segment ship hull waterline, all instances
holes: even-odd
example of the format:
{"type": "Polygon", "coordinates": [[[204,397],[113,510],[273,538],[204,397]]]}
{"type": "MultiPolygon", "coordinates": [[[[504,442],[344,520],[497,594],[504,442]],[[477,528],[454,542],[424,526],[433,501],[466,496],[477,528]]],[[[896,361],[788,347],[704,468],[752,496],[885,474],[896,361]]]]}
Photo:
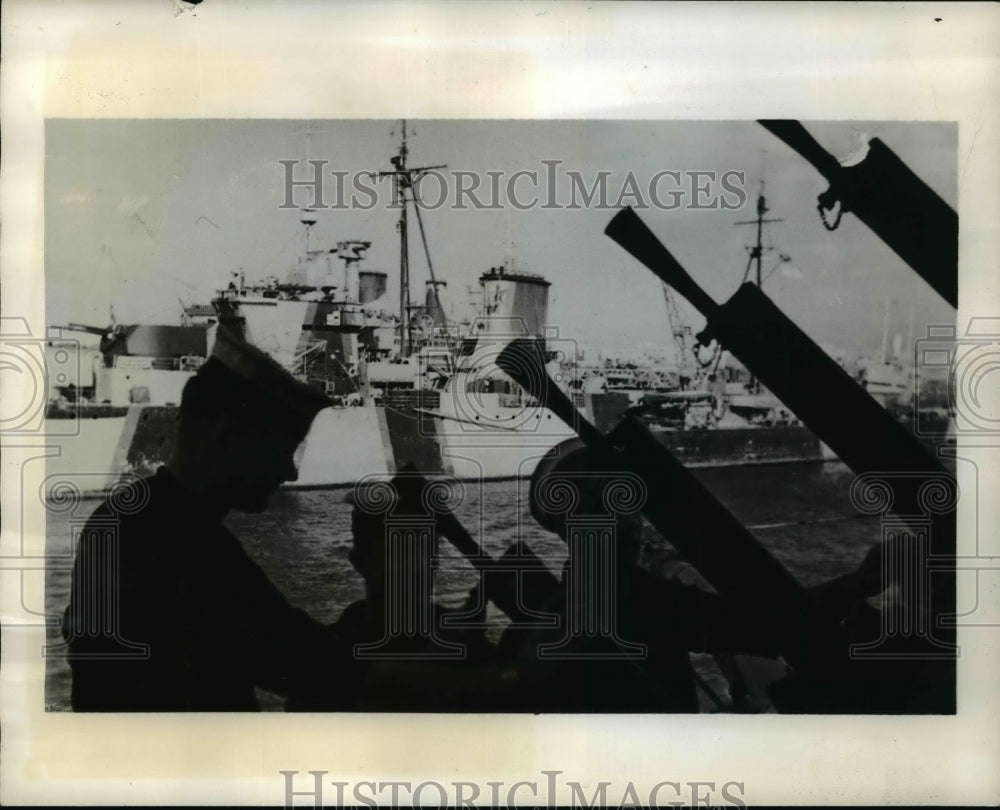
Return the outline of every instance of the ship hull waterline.
{"type": "MultiPolygon", "coordinates": [[[[284,484],[289,489],[350,487],[367,476],[389,476],[408,466],[425,473],[444,474],[466,481],[527,478],[546,451],[575,434],[546,409],[540,408],[527,420],[498,413],[498,424],[479,425],[455,416],[414,409],[379,407],[331,407],[319,412],[306,440],[297,481],[284,484]],[[515,427],[503,427],[504,420],[515,427]]],[[[179,410],[173,406],[132,405],[123,416],[45,420],[47,443],[55,451],[46,458],[45,497],[56,487],[69,486],[82,495],[100,495],[124,477],[150,475],[171,456],[179,410]]],[[[676,431],[652,429],[651,433],[689,467],[707,467],[836,460],[834,455],[807,428],[750,428],[676,431]]]]}

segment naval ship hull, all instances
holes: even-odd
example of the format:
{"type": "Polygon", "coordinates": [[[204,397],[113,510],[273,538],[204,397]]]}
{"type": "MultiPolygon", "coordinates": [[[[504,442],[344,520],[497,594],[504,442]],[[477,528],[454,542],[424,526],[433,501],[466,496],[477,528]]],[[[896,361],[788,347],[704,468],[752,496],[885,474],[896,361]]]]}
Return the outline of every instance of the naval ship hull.
{"type": "Polygon", "coordinates": [[[811,431],[801,426],[774,427],[720,428],[709,430],[650,430],[656,439],[688,466],[701,467],[828,460],[835,457],[811,431]]]}
{"type": "MultiPolygon", "coordinates": [[[[306,439],[297,480],[285,485],[290,488],[351,486],[366,476],[391,474],[408,466],[427,473],[446,473],[463,480],[487,480],[529,476],[542,454],[572,433],[544,408],[531,418],[549,429],[501,429],[479,426],[416,407],[331,407],[319,412],[306,439]]],[[[46,459],[46,494],[67,488],[90,495],[102,493],[124,476],[147,476],[167,461],[174,446],[179,411],[177,407],[136,404],[115,415],[45,419],[47,442],[56,451],[46,459]]]]}
{"type": "MultiPolygon", "coordinates": [[[[832,460],[837,457],[807,428],[800,425],[767,426],[750,424],[738,426],[695,429],[679,429],[647,423],[647,427],[652,435],[686,465],[691,467],[734,466],[738,465],[832,460]]],[[[609,433],[630,409],[629,396],[623,393],[595,393],[586,395],[586,411],[596,426],[604,433],[609,433]]]]}
{"type": "MultiPolygon", "coordinates": [[[[297,480],[285,485],[290,488],[351,486],[366,476],[391,474],[408,466],[427,473],[444,473],[469,481],[528,477],[547,450],[575,434],[547,409],[497,411],[491,424],[481,425],[441,408],[432,410],[413,404],[396,407],[330,407],[318,413],[307,437],[297,480]]],[[[58,451],[47,459],[46,493],[67,486],[82,494],[100,494],[124,476],[147,476],[167,461],[173,448],[179,411],[176,407],[136,404],[103,417],[91,413],[80,418],[51,418],[46,420],[47,443],[58,451]]],[[[689,466],[724,466],[827,459],[830,455],[812,433],[800,427],[673,431],[652,429],[653,435],[689,466]]]]}

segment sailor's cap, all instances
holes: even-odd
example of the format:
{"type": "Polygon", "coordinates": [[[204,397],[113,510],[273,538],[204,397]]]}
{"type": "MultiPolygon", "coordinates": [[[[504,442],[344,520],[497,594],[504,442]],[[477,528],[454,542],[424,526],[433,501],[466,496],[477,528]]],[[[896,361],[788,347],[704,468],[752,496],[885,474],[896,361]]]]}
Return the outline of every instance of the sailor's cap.
{"type": "Polygon", "coordinates": [[[253,394],[258,395],[272,405],[285,409],[290,417],[297,417],[308,424],[320,410],[332,404],[331,400],[320,390],[297,379],[268,355],[228,329],[219,327],[209,361],[202,368],[202,372],[214,362],[223,367],[244,382],[253,394]]]}
{"type": "Polygon", "coordinates": [[[605,502],[605,493],[608,486],[623,482],[631,489],[630,474],[609,470],[596,459],[594,454],[580,438],[572,437],[552,447],[538,462],[531,476],[529,488],[529,508],[533,517],[543,528],[562,536],[565,530],[567,514],[564,508],[572,503],[571,513],[576,516],[624,517],[632,513],[622,507],[622,512],[612,503],[605,502]],[[573,497],[568,497],[567,488],[573,491],[573,497]]]}

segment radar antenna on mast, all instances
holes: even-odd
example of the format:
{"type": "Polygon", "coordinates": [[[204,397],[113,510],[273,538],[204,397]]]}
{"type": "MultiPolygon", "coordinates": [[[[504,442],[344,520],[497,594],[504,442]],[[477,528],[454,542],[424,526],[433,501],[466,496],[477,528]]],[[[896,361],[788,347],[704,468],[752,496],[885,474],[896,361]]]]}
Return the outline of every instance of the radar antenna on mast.
{"type": "MultiPolygon", "coordinates": [[[[760,184],[760,191],[757,198],[756,211],[757,215],[754,220],[740,221],[733,224],[737,226],[756,225],[756,241],[754,245],[748,248],[749,254],[749,259],[742,284],[747,281],[751,267],[755,265],[756,285],[762,289],[762,260],[764,249],[762,241],[764,224],[779,223],[785,220],[778,218],[767,219],[764,215],[770,211],[766,204],[765,189],[765,180],[761,179],[760,184]]],[[[760,383],[755,376],[751,376],[750,385],[752,390],[759,392],[760,388],[760,383]]]]}
{"type": "Polygon", "coordinates": [[[757,217],[753,220],[742,221],[734,223],[736,226],[755,225],[757,229],[756,234],[756,243],[748,248],[750,257],[744,277],[744,283],[749,275],[750,266],[756,264],[756,283],[759,289],[762,285],[762,259],[764,248],[762,242],[764,224],[784,222],[784,219],[765,219],[764,215],[770,210],[767,206],[764,193],[765,187],[765,181],[761,180],[759,194],[757,200],[757,217]]]}

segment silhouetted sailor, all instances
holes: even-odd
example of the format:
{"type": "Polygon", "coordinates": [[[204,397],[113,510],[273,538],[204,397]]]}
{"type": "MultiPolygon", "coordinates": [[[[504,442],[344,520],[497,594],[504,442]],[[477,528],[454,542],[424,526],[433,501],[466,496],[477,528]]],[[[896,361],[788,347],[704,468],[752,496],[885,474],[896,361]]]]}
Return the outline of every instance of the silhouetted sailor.
{"type": "MultiPolygon", "coordinates": [[[[814,598],[842,621],[850,641],[855,665],[850,682],[843,687],[850,700],[838,699],[846,705],[820,706],[820,711],[889,714],[953,714],[956,710],[955,650],[950,645],[953,639],[938,640],[936,623],[948,615],[934,599],[928,598],[928,579],[934,585],[924,543],[900,533],[896,533],[871,548],[856,569],[811,589],[814,598]]],[[[806,680],[793,679],[775,684],[769,692],[782,711],[817,711],[817,689],[806,680]]]]}
{"type": "Polygon", "coordinates": [[[62,631],[69,642],[73,708],[78,711],[214,711],[258,709],[255,686],[280,694],[305,694],[337,688],[337,680],[349,678],[349,654],[324,628],[286,601],[221,522],[230,509],[259,513],[282,483],[297,478],[296,455],[317,412],[329,402],[320,392],[295,379],[263,353],[220,328],[211,356],[183,389],[175,449],[166,465],[153,476],[110,495],[94,512],[80,536],[70,601],[62,631]]]}
{"type": "MultiPolygon", "coordinates": [[[[433,561],[441,541],[435,532],[413,531],[423,520],[420,491],[426,483],[422,480],[407,488],[405,478],[396,478],[394,485],[404,495],[393,510],[377,511],[366,508],[366,502],[375,502],[364,484],[348,494],[345,501],[352,505],[350,562],[364,580],[365,597],[347,606],[331,629],[353,649],[355,671],[363,681],[360,688],[338,693],[326,693],[319,703],[307,706],[296,700],[294,709],[327,709],[415,711],[456,709],[449,689],[442,688],[418,697],[398,684],[393,662],[410,662],[401,677],[422,664],[449,669],[481,666],[493,662],[497,651],[484,635],[485,601],[472,597],[460,608],[445,608],[433,599],[433,561]],[[450,625],[445,619],[463,617],[462,625],[450,625]]],[[[473,709],[468,693],[458,700],[462,709],[473,709]]],[[[488,708],[484,701],[477,707],[488,708]]]]}
{"type": "MultiPolygon", "coordinates": [[[[414,472],[403,471],[391,484],[400,497],[393,505],[363,484],[345,498],[353,506],[351,563],[364,579],[366,597],[347,606],[331,629],[355,650],[354,672],[362,682],[354,691],[320,693],[315,702],[288,701],[293,710],[494,711],[509,708],[513,672],[501,666],[505,651],[494,646],[485,636],[487,602],[491,602],[515,624],[530,621],[529,611],[537,610],[560,585],[543,562],[522,542],[513,542],[498,559],[486,554],[444,506],[430,506],[423,487],[436,485],[414,472]],[[431,575],[441,532],[483,575],[460,607],[445,607],[432,599],[431,575]],[[434,530],[422,545],[416,535],[421,522],[434,530]],[[461,654],[454,655],[454,646],[461,645],[461,654]]],[[[519,635],[507,633],[516,645],[519,635]]]]}
{"type": "MultiPolygon", "coordinates": [[[[602,472],[581,440],[570,439],[552,449],[538,464],[531,479],[530,511],[540,525],[566,540],[569,552],[564,571],[565,590],[557,593],[544,609],[560,615],[560,627],[537,631],[523,641],[520,652],[510,664],[517,673],[510,708],[522,710],[628,712],[697,712],[699,707],[689,652],[741,653],[772,658],[780,653],[771,630],[749,619],[751,613],[693,579],[660,576],[638,565],[643,533],[638,511],[642,497],[656,497],[656,492],[627,491],[638,483],[619,472],[602,472]]],[[[867,564],[860,573],[844,576],[813,589],[817,600],[839,618],[849,614],[870,591],[867,564]]]]}
{"type": "Polygon", "coordinates": [[[564,586],[541,610],[559,616],[558,626],[539,629],[523,638],[520,650],[510,663],[517,675],[510,708],[516,710],[615,712],[694,712],[699,709],[687,650],[698,642],[689,642],[684,634],[702,625],[690,612],[703,612],[703,592],[667,585],[659,595],[668,597],[671,604],[654,603],[637,564],[641,545],[641,524],[634,516],[643,494],[630,477],[594,468],[588,450],[579,439],[570,439],[553,448],[538,464],[531,480],[529,502],[532,516],[544,528],[559,535],[567,544],[568,554],[563,573],[564,586]]]}

